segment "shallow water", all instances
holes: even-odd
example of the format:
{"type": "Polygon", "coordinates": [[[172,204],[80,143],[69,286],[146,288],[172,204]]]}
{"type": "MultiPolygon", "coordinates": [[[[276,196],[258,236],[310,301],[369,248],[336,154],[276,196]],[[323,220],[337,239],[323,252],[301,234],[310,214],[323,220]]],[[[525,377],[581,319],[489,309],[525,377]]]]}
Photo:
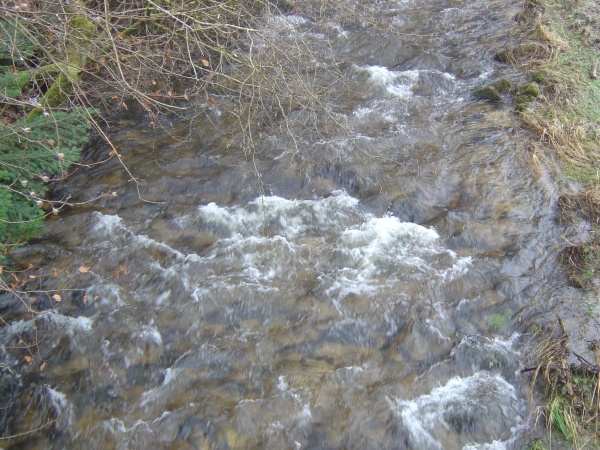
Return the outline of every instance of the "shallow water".
{"type": "MultiPolygon", "coordinates": [[[[47,223],[45,236],[12,256],[24,268],[31,262],[40,290],[36,306],[47,311],[33,317],[7,306],[11,299],[3,298],[3,314],[16,321],[1,330],[5,408],[0,414],[3,436],[44,428],[6,442],[6,448],[310,448],[499,449],[523,448],[523,432],[534,414],[528,400],[529,379],[519,374],[524,324],[556,280],[554,189],[526,163],[527,138],[508,104],[476,103],[469,93],[475,88],[504,76],[520,82],[524,75],[493,61],[492,55],[505,45],[519,1],[463,2],[410,0],[402,2],[364,2],[347,5],[381,21],[379,27],[333,11],[319,22],[302,15],[270,15],[252,50],[259,59],[268,48],[259,41],[275,38],[310,48],[312,59],[304,61],[320,94],[321,109],[289,108],[287,122],[277,115],[253,126],[253,153],[234,124],[235,99],[218,95],[216,105],[198,104],[200,114],[153,130],[143,113],[124,115],[110,136],[140,182],[137,188],[115,160],[76,174],[55,192],[75,192],[75,201],[113,190],[119,195],[71,210],[47,223]],[[33,365],[26,366],[18,342],[36,341],[33,365]],[[60,303],[49,296],[63,287],[60,303]]],[[[101,144],[92,150],[97,156],[108,151],[101,144]]]]}

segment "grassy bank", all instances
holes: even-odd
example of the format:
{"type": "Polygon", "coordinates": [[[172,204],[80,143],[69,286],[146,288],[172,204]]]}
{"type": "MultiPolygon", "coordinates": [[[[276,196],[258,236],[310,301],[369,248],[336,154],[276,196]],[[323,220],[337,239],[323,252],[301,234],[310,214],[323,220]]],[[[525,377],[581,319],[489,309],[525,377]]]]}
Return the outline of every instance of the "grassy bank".
{"type": "MultiPolygon", "coordinates": [[[[578,236],[567,238],[559,259],[572,284],[581,290],[583,296],[586,291],[597,291],[600,272],[600,128],[600,21],[600,4],[594,0],[526,0],[523,11],[515,18],[517,23],[510,44],[496,56],[498,60],[521,68],[539,88],[539,94],[525,103],[519,102],[519,92],[515,93],[516,110],[525,124],[535,132],[528,159],[534,166],[550,168],[562,191],[559,201],[562,221],[582,231],[578,236]]],[[[596,360],[587,360],[569,350],[568,341],[580,339],[578,330],[567,330],[559,314],[556,326],[540,332],[535,354],[534,381],[545,391],[546,403],[539,409],[549,431],[548,439],[536,439],[529,447],[538,449],[551,448],[558,438],[573,448],[600,448],[600,390],[598,341],[587,342],[590,353],[596,355],[596,360]],[[574,356],[580,359],[578,364],[573,364],[574,356]]],[[[589,311],[592,316],[596,305],[590,305],[589,311]]]]}

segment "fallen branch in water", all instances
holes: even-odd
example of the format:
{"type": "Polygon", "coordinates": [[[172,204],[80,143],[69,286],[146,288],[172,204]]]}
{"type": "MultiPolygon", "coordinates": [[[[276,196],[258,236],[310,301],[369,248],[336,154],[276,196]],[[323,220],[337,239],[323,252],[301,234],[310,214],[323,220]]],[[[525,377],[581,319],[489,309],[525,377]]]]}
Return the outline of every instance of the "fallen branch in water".
{"type": "Polygon", "coordinates": [[[20,433],[16,434],[10,436],[0,437],[0,440],[7,440],[12,439],[30,434],[38,431],[57,421],[59,419],[55,419],[51,421],[50,421],[39,427],[35,429],[20,433]]]}

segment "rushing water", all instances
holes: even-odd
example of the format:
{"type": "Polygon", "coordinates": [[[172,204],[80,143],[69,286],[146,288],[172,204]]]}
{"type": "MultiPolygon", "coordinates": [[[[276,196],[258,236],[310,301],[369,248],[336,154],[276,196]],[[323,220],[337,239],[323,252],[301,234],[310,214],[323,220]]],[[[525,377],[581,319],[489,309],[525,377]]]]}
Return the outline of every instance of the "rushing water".
{"type": "Polygon", "coordinates": [[[523,432],[534,414],[528,399],[529,377],[519,374],[524,324],[552,284],[555,262],[552,188],[525,163],[526,139],[508,105],[475,102],[471,90],[506,75],[519,82],[523,75],[493,61],[492,55],[504,46],[520,2],[435,0],[375,1],[350,5],[382,20],[378,27],[332,14],[319,24],[302,15],[272,15],[265,22],[264,35],[306,43],[314,57],[307,67],[337,61],[346,83],[331,82],[320,95],[326,114],[301,109],[255,133],[255,154],[244,151],[228,110],[232,100],[222,96],[199,117],[153,130],[142,113],[123,118],[111,137],[140,181],[139,192],[115,160],[77,174],[59,189],[87,199],[107,190],[120,194],[90,206],[77,207],[47,223],[45,237],[13,255],[20,265],[35,264],[29,272],[48,294],[36,294],[36,306],[46,310],[34,317],[9,307],[9,297],[2,299],[3,314],[15,322],[2,328],[2,407],[0,424],[3,436],[41,429],[2,443],[8,448],[216,448],[507,449],[524,447],[523,432]],[[21,347],[37,340],[30,367],[21,347]],[[60,303],[49,296],[63,287],[60,303]]]}

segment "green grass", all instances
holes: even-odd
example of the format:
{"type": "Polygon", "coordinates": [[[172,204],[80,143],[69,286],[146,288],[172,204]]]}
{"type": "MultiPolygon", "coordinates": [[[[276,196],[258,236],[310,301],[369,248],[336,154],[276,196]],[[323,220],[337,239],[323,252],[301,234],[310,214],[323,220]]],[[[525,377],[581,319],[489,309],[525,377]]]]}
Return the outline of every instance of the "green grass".
{"type": "Polygon", "coordinates": [[[545,70],[550,72],[562,91],[556,101],[556,106],[573,125],[582,127],[586,133],[581,143],[591,161],[587,164],[582,162],[576,170],[572,170],[571,174],[576,177],[578,172],[582,171],[585,175],[581,181],[598,185],[600,181],[597,177],[589,175],[597,172],[597,163],[600,158],[597,127],[600,122],[600,78],[592,79],[591,73],[594,62],[600,60],[595,41],[600,38],[599,26],[591,26],[591,22],[597,21],[598,7],[594,2],[584,2],[576,3],[575,10],[565,17],[564,2],[553,2],[548,9],[550,20],[549,24],[553,31],[564,41],[568,43],[568,48],[560,52],[556,60],[546,65],[545,70]]]}
{"type": "MultiPolygon", "coordinates": [[[[541,87],[542,95],[534,105],[522,113],[523,122],[538,134],[543,145],[543,152],[553,160],[556,155],[565,176],[583,188],[577,195],[563,195],[559,202],[565,218],[572,220],[586,220],[588,224],[597,225],[600,216],[600,79],[591,76],[595,61],[600,62],[598,47],[600,40],[600,8],[596,1],[546,0],[531,0],[544,9],[541,18],[532,14],[527,37],[533,41],[547,46],[547,57],[520,61],[522,67],[526,67],[533,81],[541,87]]],[[[536,364],[547,395],[547,403],[543,409],[551,439],[561,438],[573,448],[599,448],[600,410],[598,400],[598,376],[584,367],[573,367],[568,360],[569,352],[561,341],[566,332],[562,323],[560,336],[546,340],[545,351],[539,351],[536,364]]],[[[585,239],[570,238],[576,243],[569,243],[561,253],[561,263],[573,284],[584,289],[591,289],[600,275],[600,232],[594,228],[585,239]]],[[[528,448],[537,450],[547,448],[542,440],[535,440],[528,448]]],[[[588,312],[594,313],[595,305],[587,305],[588,312]]]]}
{"type": "Polygon", "coordinates": [[[528,445],[527,449],[530,450],[548,450],[548,449],[545,443],[542,439],[538,438],[536,438],[528,445]]]}

